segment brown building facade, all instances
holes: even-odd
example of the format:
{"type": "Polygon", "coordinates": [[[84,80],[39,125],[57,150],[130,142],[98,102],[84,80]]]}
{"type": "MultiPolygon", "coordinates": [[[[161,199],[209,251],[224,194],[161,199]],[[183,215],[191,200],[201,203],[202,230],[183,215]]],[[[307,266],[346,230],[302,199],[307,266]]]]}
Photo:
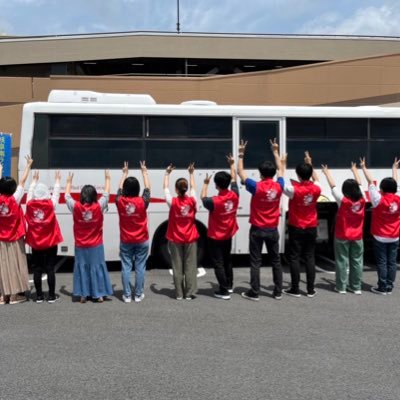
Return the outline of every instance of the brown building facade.
{"type": "MultiPolygon", "coordinates": [[[[178,37],[174,35],[155,35],[148,37],[87,37],[71,39],[66,44],[51,38],[39,40],[18,39],[0,40],[0,92],[0,131],[13,133],[13,172],[16,173],[22,105],[27,102],[46,101],[49,93],[52,89],[87,90],[118,93],[148,93],[159,103],[178,103],[189,100],[211,100],[220,104],[265,105],[385,105],[400,102],[400,41],[356,38],[341,41],[333,38],[319,38],[275,37],[267,38],[234,36],[213,38],[207,37],[178,37]],[[32,76],[1,76],[1,68],[5,69],[7,65],[20,66],[23,72],[23,65],[37,65],[40,70],[40,63],[81,61],[84,54],[92,60],[98,58],[102,60],[115,57],[145,57],[160,58],[156,63],[161,63],[167,46],[174,57],[190,57],[191,63],[196,55],[200,58],[224,57],[225,63],[229,58],[239,65],[235,57],[235,42],[237,56],[242,61],[235,74],[179,74],[175,76],[155,74],[129,74],[124,76],[71,74],[39,76],[31,69],[25,70],[24,75],[32,72],[32,76]],[[247,60],[256,60],[256,56],[264,60],[265,64],[246,65],[247,60]],[[255,72],[242,72],[247,67],[266,68],[255,72]],[[129,52],[126,47],[135,42],[141,44],[129,52]],[[113,40],[113,45],[120,50],[112,49],[106,39],[113,40]],[[299,65],[292,67],[293,59],[299,65]],[[286,67],[277,64],[286,62],[286,67]],[[279,51],[282,44],[287,46],[279,51]],[[89,50],[89,42],[93,48],[89,50]]],[[[216,71],[222,64],[213,67],[216,71]]],[[[96,65],[97,61],[91,61],[92,65],[96,65]]]]}

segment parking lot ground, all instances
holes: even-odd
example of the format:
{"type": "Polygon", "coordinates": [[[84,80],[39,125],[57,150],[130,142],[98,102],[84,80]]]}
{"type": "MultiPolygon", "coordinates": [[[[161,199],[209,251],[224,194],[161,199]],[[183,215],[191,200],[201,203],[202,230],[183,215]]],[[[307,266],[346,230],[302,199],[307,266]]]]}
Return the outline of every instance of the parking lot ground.
{"type": "MultiPolygon", "coordinates": [[[[235,292],[230,301],[214,299],[213,294],[216,280],[212,269],[200,278],[197,298],[191,301],[176,301],[174,297],[172,278],[166,270],[149,270],[146,277],[145,298],[141,304],[124,304],[121,300],[120,273],[110,273],[116,294],[103,304],[71,302],[72,273],[60,273],[56,276],[61,300],[55,304],[37,304],[31,300],[26,304],[0,306],[1,333],[0,338],[0,399],[114,399],[183,399],[234,399],[272,399],[359,400],[400,399],[400,336],[399,332],[400,310],[400,293],[395,290],[391,296],[379,296],[370,292],[370,287],[376,283],[376,272],[370,268],[365,269],[363,295],[359,296],[349,293],[341,295],[334,292],[334,274],[319,270],[316,281],[317,296],[311,299],[304,296],[298,299],[285,296],[279,301],[273,299],[271,269],[263,267],[261,277],[262,291],[259,303],[241,298],[240,293],[249,287],[249,268],[235,268],[235,292]]],[[[289,285],[289,276],[285,268],[285,286],[289,285]]]]}

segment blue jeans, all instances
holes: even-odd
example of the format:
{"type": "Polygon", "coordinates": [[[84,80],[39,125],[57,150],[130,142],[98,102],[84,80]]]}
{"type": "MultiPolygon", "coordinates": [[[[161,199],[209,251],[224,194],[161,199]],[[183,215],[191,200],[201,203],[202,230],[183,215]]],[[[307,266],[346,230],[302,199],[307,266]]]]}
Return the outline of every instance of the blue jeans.
{"type": "Polygon", "coordinates": [[[396,262],[399,243],[398,241],[391,243],[384,243],[374,239],[374,250],[376,261],[377,266],[378,282],[378,288],[385,291],[393,289],[393,285],[395,280],[397,268],[396,262]]]}
{"type": "Polygon", "coordinates": [[[120,242],[120,254],[122,271],[121,269],[122,277],[123,293],[125,297],[131,297],[131,288],[130,283],[133,261],[134,259],[135,265],[135,296],[140,296],[143,292],[146,263],[149,247],[149,243],[147,240],[146,242],[134,244],[124,243],[120,242]]]}

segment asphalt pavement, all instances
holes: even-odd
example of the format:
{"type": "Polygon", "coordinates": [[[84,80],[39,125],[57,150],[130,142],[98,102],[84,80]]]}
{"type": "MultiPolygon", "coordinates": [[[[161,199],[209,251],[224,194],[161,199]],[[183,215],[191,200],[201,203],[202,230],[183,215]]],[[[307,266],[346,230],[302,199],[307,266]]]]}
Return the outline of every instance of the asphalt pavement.
{"type": "MultiPolygon", "coordinates": [[[[121,300],[120,273],[110,273],[116,295],[103,304],[72,302],[72,273],[60,273],[56,276],[61,300],[55,304],[37,304],[31,300],[26,304],[0,306],[0,399],[97,399],[188,400],[207,399],[340,400],[347,399],[400,400],[400,338],[399,331],[400,309],[400,294],[396,289],[391,296],[377,296],[368,290],[376,281],[376,272],[368,267],[364,275],[365,290],[362,296],[351,294],[341,295],[333,292],[334,275],[320,270],[316,282],[317,296],[312,299],[303,296],[298,299],[285,296],[279,301],[272,299],[271,268],[262,268],[262,295],[258,303],[241,298],[240,293],[249,287],[249,268],[235,268],[235,292],[229,301],[212,298],[216,280],[212,269],[199,279],[199,290],[196,300],[175,301],[172,279],[167,270],[147,271],[144,301],[139,304],[124,304],[121,300]]],[[[286,271],[284,279],[287,285],[290,277],[286,271]]]]}

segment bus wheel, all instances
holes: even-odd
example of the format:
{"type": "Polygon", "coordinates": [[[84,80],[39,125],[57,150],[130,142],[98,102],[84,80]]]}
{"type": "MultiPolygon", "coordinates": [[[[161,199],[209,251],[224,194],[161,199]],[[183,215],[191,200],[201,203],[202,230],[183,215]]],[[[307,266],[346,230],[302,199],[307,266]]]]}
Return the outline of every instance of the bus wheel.
{"type": "MultiPolygon", "coordinates": [[[[171,258],[168,249],[168,242],[166,236],[168,221],[166,221],[160,225],[155,232],[152,244],[151,254],[153,257],[153,261],[152,265],[154,268],[172,269],[171,258]]],[[[196,220],[196,225],[200,236],[198,241],[197,252],[198,262],[198,266],[201,267],[208,261],[207,250],[207,228],[200,222],[196,220]]]]}

